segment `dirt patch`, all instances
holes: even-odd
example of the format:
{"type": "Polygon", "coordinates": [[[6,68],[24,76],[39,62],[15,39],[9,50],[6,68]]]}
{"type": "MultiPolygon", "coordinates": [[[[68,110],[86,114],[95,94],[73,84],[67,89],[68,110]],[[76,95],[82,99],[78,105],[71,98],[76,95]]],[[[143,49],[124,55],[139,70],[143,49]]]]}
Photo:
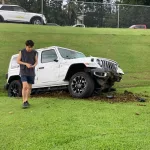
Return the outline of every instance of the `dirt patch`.
{"type": "MultiPolygon", "coordinates": [[[[147,97],[149,97],[148,95],[136,94],[133,93],[128,91],[124,91],[124,93],[119,93],[115,92],[105,93],[95,94],[91,97],[90,97],[85,100],[96,101],[106,101],[111,103],[120,102],[145,102],[147,97]]],[[[56,91],[58,92],[43,93],[30,96],[33,97],[49,97],[63,99],[68,98],[75,99],[77,98],[72,98],[68,92],[64,91],[56,91]]]]}
{"type": "Polygon", "coordinates": [[[135,94],[131,92],[127,91],[124,91],[124,93],[110,92],[112,93],[103,93],[99,96],[95,96],[91,98],[94,100],[99,100],[106,101],[111,103],[120,102],[138,102],[136,101],[140,102],[144,102],[146,101],[145,97],[141,94],[135,94]]]}

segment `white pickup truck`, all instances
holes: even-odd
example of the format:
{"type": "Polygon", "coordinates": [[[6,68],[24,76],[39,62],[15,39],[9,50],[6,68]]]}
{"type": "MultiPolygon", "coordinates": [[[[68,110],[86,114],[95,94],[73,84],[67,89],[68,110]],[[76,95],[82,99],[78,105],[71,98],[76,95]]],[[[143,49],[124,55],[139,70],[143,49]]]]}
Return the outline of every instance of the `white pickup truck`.
{"type": "MultiPolygon", "coordinates": [[[[119,66],[117,62],[105,58],[91,57],[86,57],[83,53],[73,50],[56,46],[52,46],[47,48],[37,49],[38,55],[38,64],[35,69],[36,74],[35,79],[35,83],[33,86],[32,93],[35,93],[39,91],[48,91],[62,89],[69,89],[69,92],[73,97],[82,98],[91,96],[94,90],[98,89],[102,90],[109,89],[113,86],[115,82],[120,82],[124,73],[119,66]]],[[[10,62],[8,72],[6,76],[7,80],[5,87],[8,91],[8,95],[16,97],[21,95],[22,86],[19,73],[20,67],[17,63],[16,59],[17,59],[18,54],[12,56],[10,62]]]]}
{"type": "Polygon", "coordinates": [[[23,8],[17,5],[0,5],[0,22],[22,22],[34,24],[46,24],[47,22],[45,16],[41,14],[28,12],[23,8]]]}

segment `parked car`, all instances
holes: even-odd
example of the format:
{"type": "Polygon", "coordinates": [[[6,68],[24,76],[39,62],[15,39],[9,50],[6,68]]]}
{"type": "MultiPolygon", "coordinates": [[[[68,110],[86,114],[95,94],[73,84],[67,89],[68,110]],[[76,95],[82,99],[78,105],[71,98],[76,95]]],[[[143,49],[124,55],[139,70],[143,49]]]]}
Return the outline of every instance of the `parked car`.
{"type": "Polygon", "coordinates": [[[72,26],[75,27],[81,27],[85,28],[85,25],[83,24],[76,24],[72,26]]]}
{"type": "Polygon", "coordinates": [[[28,12],[23,8],[17,5],[0,5],[0,22],[22,22],[34,24],[46,24],[47,22],[45,16],[41,14],[36,13],[28,12]]]}
{"type": "MultiPolygon", "coordinates": [[[[37,49],[38,55],[38,64],[35,69],[36,73],[35,79],[35,83],[32,89],[32,93],[43,91],[48,91],[62,89],[69,89],[69,92],[73,97],[82,98],[91,96],[95,90],[104,90],[109,89],[113,86],[115,82],[120,82],[124,73],[120,67],[118,63],[112,60],[104,58],[92,57],[86,57],[83,53],[73,50],[56,46],[52,46],[47,48],[37,49]]],[[[8,91],[8,95],[16,97],[21,96],[22,86],[19,73],[20,67],[17,63],[18,53],[12,56],[9,64],[8,73],[6,76],[7,80],[5,87],[8,91]]]]}
{"type": "Polygon", "coordinates": [[[147,29],[147,26],[145,25],[133,25],[130,27],[128,28],[135,29],[147,29]]]}

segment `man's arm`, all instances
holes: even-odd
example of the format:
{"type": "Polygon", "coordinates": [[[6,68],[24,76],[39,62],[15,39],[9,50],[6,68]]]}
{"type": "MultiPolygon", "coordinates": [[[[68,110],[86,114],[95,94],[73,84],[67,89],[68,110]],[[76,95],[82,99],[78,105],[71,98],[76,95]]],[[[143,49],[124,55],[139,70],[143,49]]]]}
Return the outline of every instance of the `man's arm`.
{"type": "Polygon", "coordinates": [[[20,50],[19,55],[17,58],[17,63],[20,64],[27,66],[27,68],[31,68],[31,64],[26,63],[21,61],[21,52],[20,50]]]}

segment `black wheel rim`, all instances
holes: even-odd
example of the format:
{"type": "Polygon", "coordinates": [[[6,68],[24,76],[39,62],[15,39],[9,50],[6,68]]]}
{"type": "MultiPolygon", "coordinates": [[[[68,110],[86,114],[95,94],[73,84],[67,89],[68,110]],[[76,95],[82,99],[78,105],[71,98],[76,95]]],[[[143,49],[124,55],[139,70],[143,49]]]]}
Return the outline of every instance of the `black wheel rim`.
{"type": "Polygon", "coordinates": [[[85,91],[87,84],[86,79],[82,76],[77,76],[72,80],[71,87],[73,92],[77,94],[81,94],[85,91]]]}
{"type": "Polygon", "coordinates": [[[18,84],[14,83],[10,88],[10,96],[14,97],[18,97],[19,95],[19,88],[18,84]]]}

